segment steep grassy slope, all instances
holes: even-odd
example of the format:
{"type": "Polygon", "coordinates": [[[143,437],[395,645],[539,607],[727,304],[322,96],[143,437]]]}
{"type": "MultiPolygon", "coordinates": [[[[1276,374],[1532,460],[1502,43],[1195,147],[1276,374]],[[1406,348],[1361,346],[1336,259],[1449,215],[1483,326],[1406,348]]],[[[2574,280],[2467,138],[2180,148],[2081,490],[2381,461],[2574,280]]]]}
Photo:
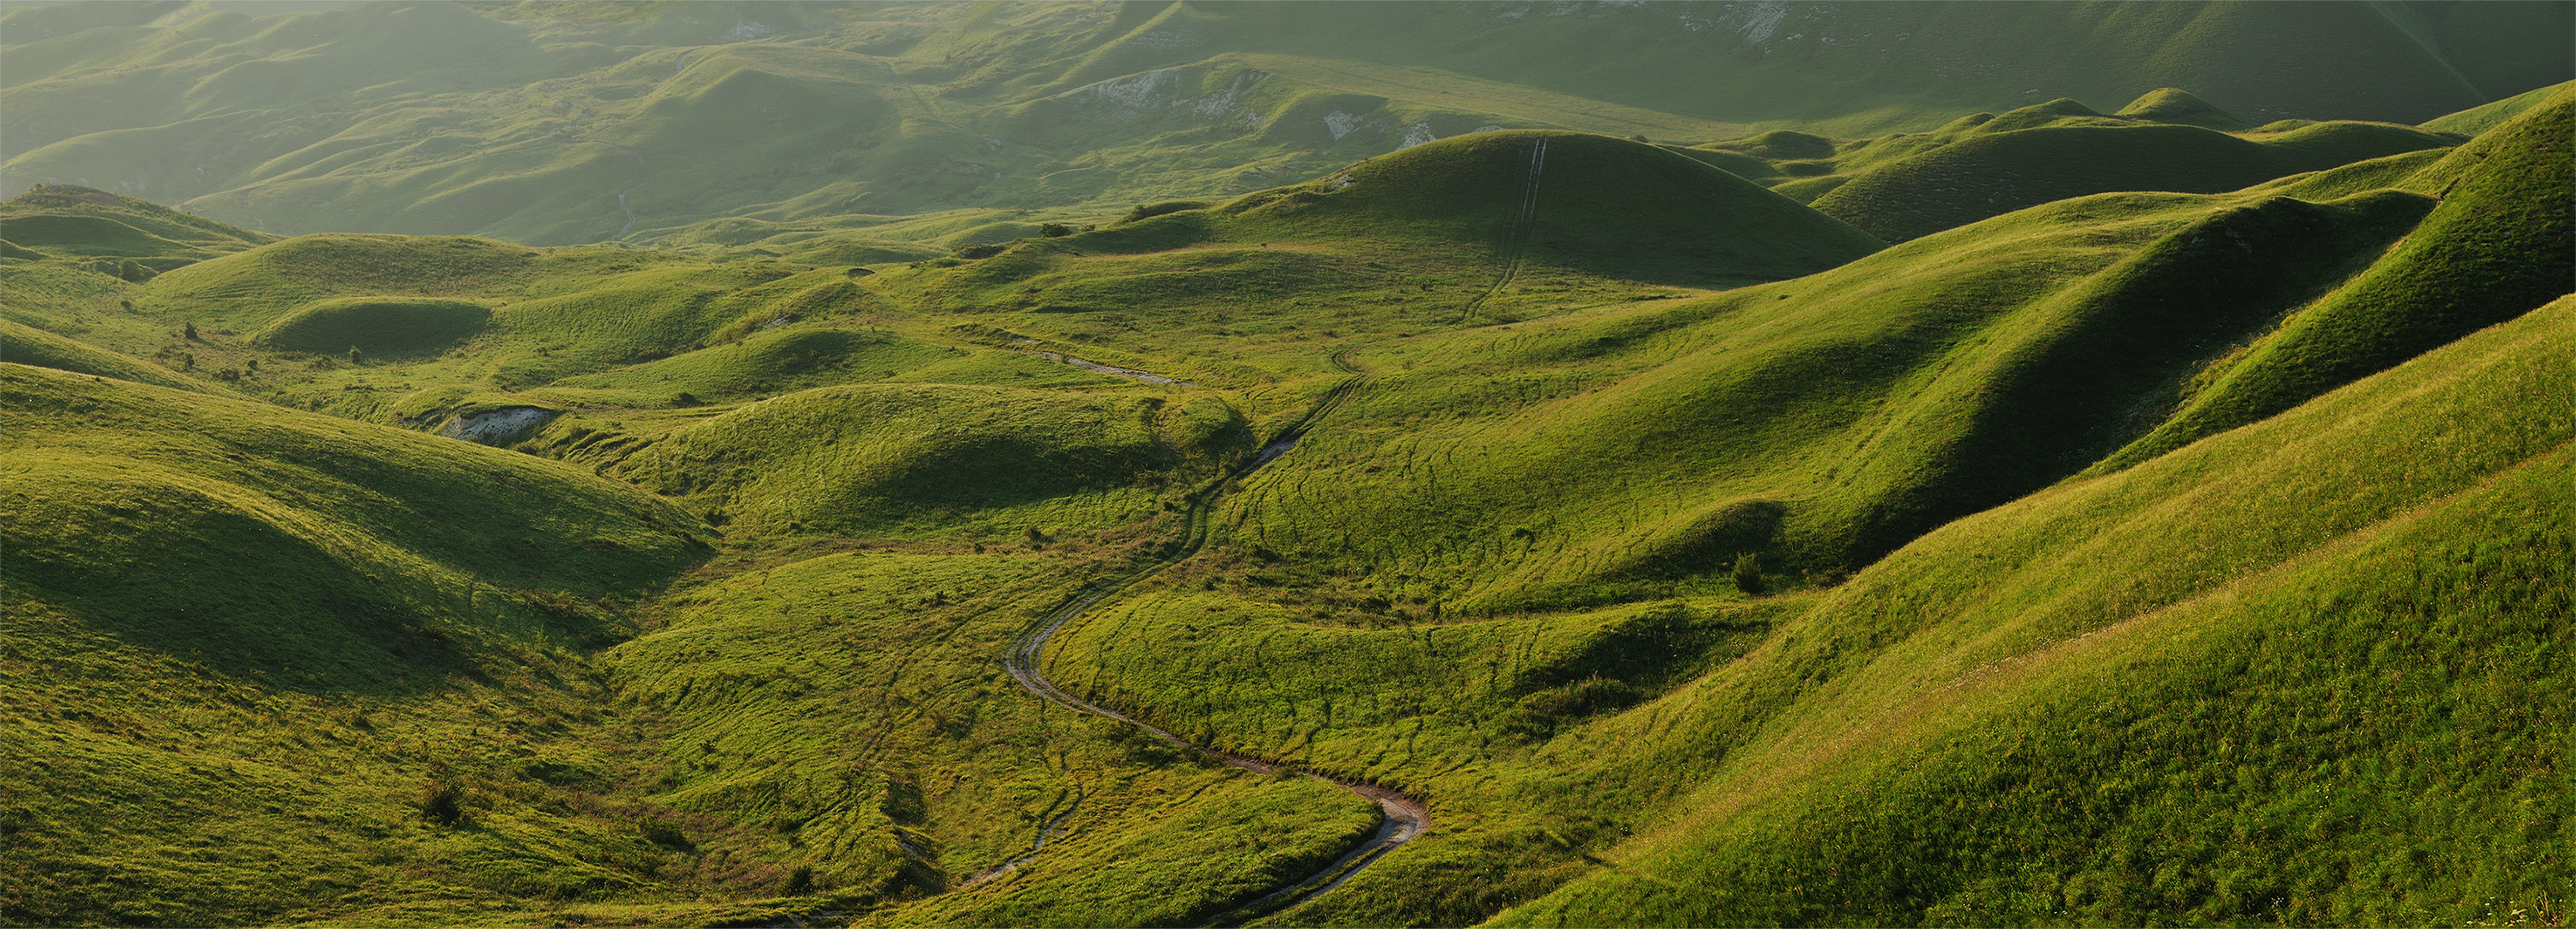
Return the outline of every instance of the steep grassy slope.
{"type": "MultiPolygon", "coordinates": [[[[2563,300],[2256,426],[2204,442],[2117,476],[2076,483],[1943,529],[1866,572],[1793,623],[1750,666],[1715,676],[1657,706],[1664,716],[1760,719],[1724,737],[1736,746],[1683,814],[1584,880],[1501,920],[1510,924],[2148,920],[2335,922],[2552,921],[2565,911],[2565,671],[2550,658],[2569,634],[2572,551],[2567,512],[2576,421],[2565,390],[2564,359],[2576,342],[2576,303],[2563,300]],[[1809,668],[1807,686],[1775,689],[1760,666],[1809,668]]],[[[1636,719],[1604,723],[1591,742],[1614,745],[1642,734],[1636,719]]]]}
{"type": "Polygon", "coordinates": [[[2421,127],[2429,130],[2474,136],[2496,127],[2566,89],[2567,84],[2561,83],[2524,92],[2515,96],[2447,115],[2422,123],[2421,127]]]}
{"type": "Polygon", "coordinates": [[[1011,209],[1064,210],[1076,217],[1151,199],[1249,192],[1386,151],[1489,127],[1573,129],[1691,143],[1792,126],[1853,136],[1929,128],[1960,113],[2025,105],[2032,87],[2089,99],[2125,99],[2164,86],[2191,87],[2225,110],[2263,120],[2336,116],[2412,123],[2576,76],[2576,55],[2535,37],[2564,35],[2570,15],[2556,4],[2456,4],[2432,14],[2397,5],[2168,4],[2126,8],[1791,4],[1779,7],[1447,4],[1348,8],[1324,18],[1298,6],[1143,3],[1117,6],[619,6],[589,12],[548,4],[313,9],[257,17],[196,7],[89,4],[9,10],[0,122],[10,187],[69,182],[172,202],[248,227],[283,233],[343,231],[495,235],[539,244],[651,239],[716,219],[795,221],[852,213],[891,215],[969,208],[1012,222],[1011,209]]]}
{"type": "Polygon", "coordinates": [[[2442,199],[2426,220],[2367,271],[2291,315],[2271,332],[2198,375],[2188,404],[2154,432],[2104,463],[2109,468],[2139,461],[2207,435],[2271,415],[2348,381],[2382,369],[2478,328],[2513,317],[2576,287],[2576,209],[2563,193],[2576,183],[2576,159],[2565,140],[2576,134],[2576,89],[2565,89],[2401,182],[2442,199]]]}

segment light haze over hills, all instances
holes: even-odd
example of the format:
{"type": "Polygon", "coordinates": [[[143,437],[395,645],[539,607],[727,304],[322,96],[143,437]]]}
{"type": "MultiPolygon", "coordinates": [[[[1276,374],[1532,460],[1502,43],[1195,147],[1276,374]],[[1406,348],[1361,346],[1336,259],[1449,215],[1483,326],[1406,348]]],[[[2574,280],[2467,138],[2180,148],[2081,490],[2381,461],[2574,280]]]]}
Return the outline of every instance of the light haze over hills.
{"type": "Polygon", "coordinates": [[[210,3],[0,5],[0,876],[0,925],[2564,925],[2572,902],[2576,582],[2576,3],[1532,3],[210,3]]]}

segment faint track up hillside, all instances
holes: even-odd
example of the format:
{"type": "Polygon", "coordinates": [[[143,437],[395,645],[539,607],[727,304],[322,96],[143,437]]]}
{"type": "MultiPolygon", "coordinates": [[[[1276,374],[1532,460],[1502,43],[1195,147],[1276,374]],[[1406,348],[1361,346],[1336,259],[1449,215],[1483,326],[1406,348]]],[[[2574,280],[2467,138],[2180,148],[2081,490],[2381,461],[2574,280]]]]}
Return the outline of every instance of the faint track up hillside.
{"type": "Polygon", "coordinates": [[[1507,219],[1498,244],[1498,255],[1503,263],[1503,271],[1486,290],[1469,301],[1460,320],[1461,325],[1471,325],[1484,304],[1512,284],[1522,270],[1535,228],[1535,214],[1547,149],[1547,138],[1536,138],[1523,180],[1522,194],[1512,215],[1507,219]]]}

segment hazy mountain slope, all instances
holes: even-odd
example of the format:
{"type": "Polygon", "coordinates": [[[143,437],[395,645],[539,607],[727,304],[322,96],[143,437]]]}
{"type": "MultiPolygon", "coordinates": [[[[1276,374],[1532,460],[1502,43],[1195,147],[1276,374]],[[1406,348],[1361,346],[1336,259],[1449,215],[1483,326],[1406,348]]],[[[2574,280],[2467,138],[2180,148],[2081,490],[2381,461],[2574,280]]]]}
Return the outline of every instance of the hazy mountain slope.
{"type": "Polygon", "coordinates": [[[178,203],[237,224],[282,233],[333,231],[490,234],[541,244],[653,237],[728,214],[776,220],[959,208],[1066,208],[1253,190],[1399,147],[1492,126],[1640,133],[1689,144],[1791,123],[1852,134],[1925,127],[1964,111],[2026,103],[2031,88],[2120,100],[2163,86],[2189,86],[2222,109],[2258,119],[2334,116],[2414,122],[2576,75],[2576,60],[2529,37],[2564,33],[2565,11],[2548,4],[2490,4],[2428,16],[2381,5],[2162,5],[2120,8],[1979,5],[1416,5],[1342,8],[1322,17],[1296,6],[722,6],[566,8],[428,3],[248,16],[196,7],[70,5],[9,10],[9,68],[0,81],[8,184],[73,183],[178,203]],[[1604,67],[1574,66],[1591,49],[1615,50],[1604,67]]]}
{"type": "Polygon", "coordinates": [[[1854,578],[1744,662],[1567,745],[1633,745],[1656,717],[1700,720],[1657,735],[1640,774],[1697,754],[1715,775],[1682,816],[1608,858],[1613,865],[1499,921],[1510,924],[2043,921],[2065,915],[2132,923],[2157,913],[2217,921],[2450,922],[2548,910],[2565,873],[2564,672],[2545,659],[2568,634],[2571,544],[2565,521],[2534,517],[2568,510],[2576,411],[2565,389],[2564,357],[2576,344],[2576,304],[2562,300],[2285,413],[2111,477],[2083,481],[1944,527],[1854,578]],[[1695,745],[1693,730],[1715,724],[1726,755],[1695,745]],[[1761,683],[1795,668],[1810,682],[1781,692],[1761,683]]]}

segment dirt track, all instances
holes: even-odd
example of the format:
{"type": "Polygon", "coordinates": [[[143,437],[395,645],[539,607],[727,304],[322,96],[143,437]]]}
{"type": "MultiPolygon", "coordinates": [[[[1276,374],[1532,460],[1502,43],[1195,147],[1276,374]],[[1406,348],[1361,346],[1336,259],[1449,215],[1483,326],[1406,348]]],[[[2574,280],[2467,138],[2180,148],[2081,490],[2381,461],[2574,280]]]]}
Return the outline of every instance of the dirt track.
{"type": "MultiPolygon", "coordinates": [[[[1010,676],[1035,696],[1073,709],[1132,725],[1167,743],[1253,772],[1268,774],[1284,767],[1271,761],[1197,745],[1167,730],[1073,696],[1045,677],[1041,664],[1046,644],[1059,629],[1123,589],[1196,554],[1206,540],[1209,512],[1217,498],[1246,476],[1292,449],[1305,432],[1341,403],[1365,378],[1356,373],[1331,391],[1305,419],[1273,439],[1247,463],[1215,480],[1190,498],[1188,532],[1181,546],[1165,559],[1125,577],[1100,583],[1051,611],[1015,642],[1005,661],[1010,676]]],[[[1333,889],[1382,858],[1385,853],[1428,830],[1430,819],[1423,802],[1382,786],[1308,774],[1336,784],[1377,804],[1384,815],[1375,834],[1323,869],[1265,894],[1218,917],[1211,925],[1232,925],[1293,906],[1333,889]]],[[[1042,849],[1061,821],[1044,828],[1030,852],[976,878],[981,881],[1015,868],[1042,849]]],[[[1337,366],[1353,371],[1344,352],[1333,357],[1337,366]]]]}

